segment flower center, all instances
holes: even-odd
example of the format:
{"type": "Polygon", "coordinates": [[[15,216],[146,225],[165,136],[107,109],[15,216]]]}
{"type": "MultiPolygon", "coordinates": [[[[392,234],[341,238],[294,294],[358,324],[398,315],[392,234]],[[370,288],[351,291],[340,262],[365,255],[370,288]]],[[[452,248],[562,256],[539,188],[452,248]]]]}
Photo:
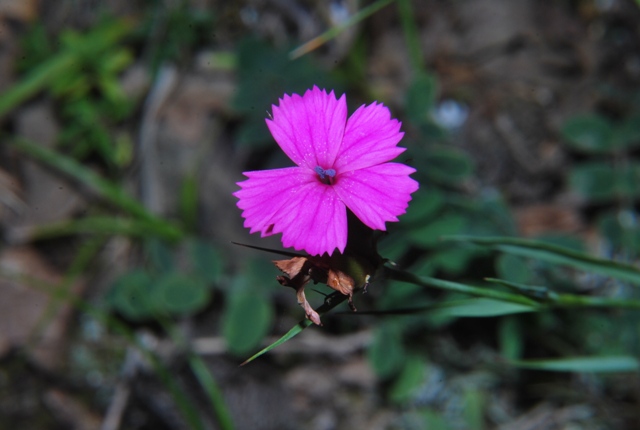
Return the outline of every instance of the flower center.
{"type": "Polygon", "coordinates": [[[316,166],[314,170],[317,174],[320,179],[321,182],[328,185],[332,185],[333,183],[333,179],[336,175],[336,173],[335,169],[326,169],[326,170],[319,166],[316,166]]]}

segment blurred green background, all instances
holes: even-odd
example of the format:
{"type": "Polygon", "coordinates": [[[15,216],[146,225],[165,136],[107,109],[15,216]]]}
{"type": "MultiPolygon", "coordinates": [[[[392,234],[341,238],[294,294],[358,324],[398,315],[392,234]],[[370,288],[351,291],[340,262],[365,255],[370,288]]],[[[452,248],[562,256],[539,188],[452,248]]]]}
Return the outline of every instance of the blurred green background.
{"type": "MultiPolygon", "coordinates": [[[[640,5],[634,0],[458,0],[305,0],[73,0],[0,0],[0,429],[426,429],[431,430],[640,429],[640,271],[637,264],[640,251],[640,5]],[[233,195],[243,171],[287,166],[291,163],[271,138],[263,120],[282,94],[301,93],[314,85],[346,94],[350,112],[374,101],[383,102],[402,123],[404,152],[398,160],[415,168],[420,187],[405,213],[379,242],[379,253],[390,262],[364,293],[355,294],[356,314],[343,303],[322,316],[323,327],[309,327],[293,292],[277,283],[276,255],[234,245],[231,241],[280,250],[279,237],[262,239],[245,229],[233,195]],[[240,363],[284,336],[285,341],[241,368],[240,363]]],[[[333,290],[321,285],[307,287],[307,299],[317,308],[333,290]]]]}

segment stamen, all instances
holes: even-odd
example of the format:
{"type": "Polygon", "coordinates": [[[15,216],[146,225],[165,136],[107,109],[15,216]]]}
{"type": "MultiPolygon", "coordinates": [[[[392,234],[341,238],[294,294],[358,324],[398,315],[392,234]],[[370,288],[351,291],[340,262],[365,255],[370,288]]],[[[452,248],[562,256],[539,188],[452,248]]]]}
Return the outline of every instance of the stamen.
{"type": "Polygon", "coordinates": [[[335,169],[326,169],[326,170],[319,166],[316,166],[314,170],[316,172],[320,179],[322,183],[329,185],[333,183],[332,179],[336,176],[336,173],[335,169]]]}

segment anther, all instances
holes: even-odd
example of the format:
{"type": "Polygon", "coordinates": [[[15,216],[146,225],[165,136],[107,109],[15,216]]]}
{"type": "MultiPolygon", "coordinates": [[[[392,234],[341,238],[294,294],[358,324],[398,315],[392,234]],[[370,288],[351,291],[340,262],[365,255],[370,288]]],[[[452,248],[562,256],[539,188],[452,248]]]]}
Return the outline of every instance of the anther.
{"type": "Polygon", "coordinates": [[[332,184],[332,179],[336,176],[336,172],[335,169],[326,169],[326,170],[319,166],[316,166],[314,170],[320,178],[321,182],[328,185],[332,184]]]}

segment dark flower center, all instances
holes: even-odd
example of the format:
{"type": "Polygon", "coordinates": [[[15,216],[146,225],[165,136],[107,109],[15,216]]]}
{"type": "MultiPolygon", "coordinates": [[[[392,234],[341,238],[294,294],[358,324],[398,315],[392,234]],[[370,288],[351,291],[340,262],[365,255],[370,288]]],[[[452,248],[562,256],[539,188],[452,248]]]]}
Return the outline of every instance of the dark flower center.
{"type": "Polygon", "coordinates": [[[336,175],[336,173],[335,169],[326,169],[326,170],[319,166],[316,166],[315,169],[314,169],[320,179],[321,182],[325,184],[329,185],[333,184],[333,179],[336,175]]]}

